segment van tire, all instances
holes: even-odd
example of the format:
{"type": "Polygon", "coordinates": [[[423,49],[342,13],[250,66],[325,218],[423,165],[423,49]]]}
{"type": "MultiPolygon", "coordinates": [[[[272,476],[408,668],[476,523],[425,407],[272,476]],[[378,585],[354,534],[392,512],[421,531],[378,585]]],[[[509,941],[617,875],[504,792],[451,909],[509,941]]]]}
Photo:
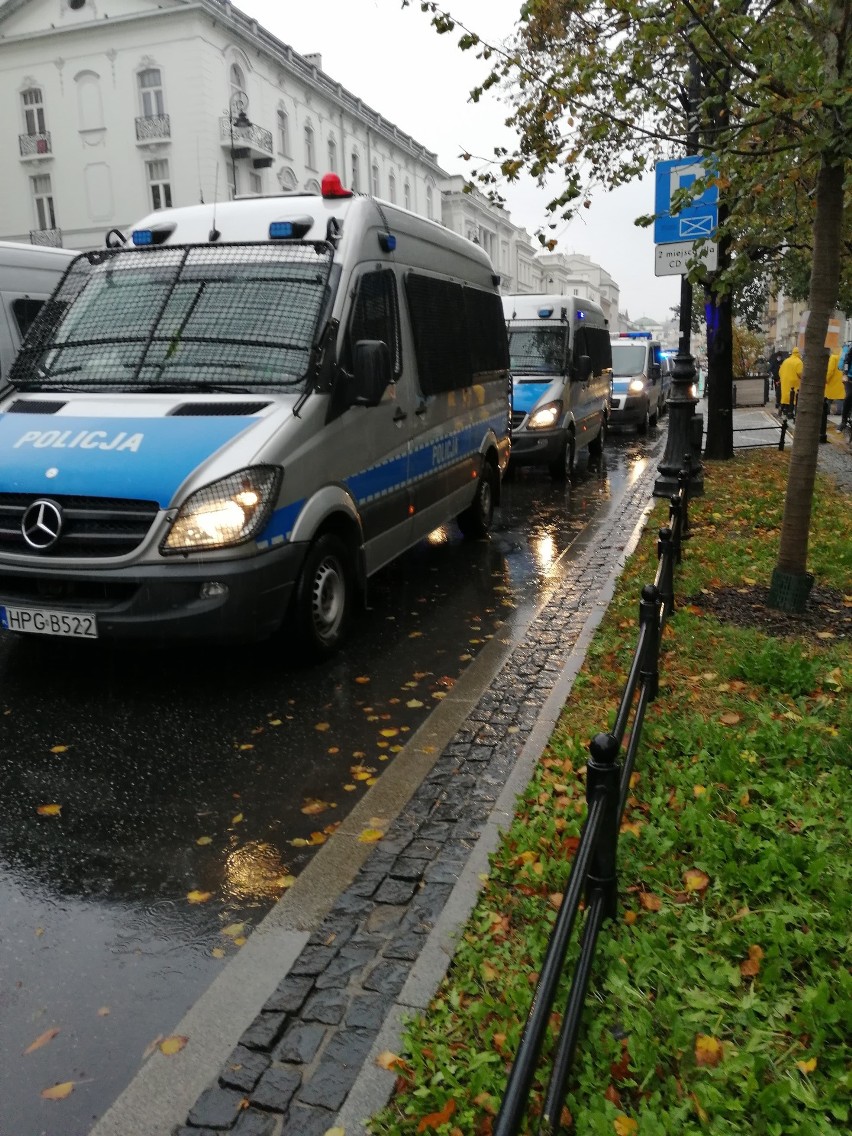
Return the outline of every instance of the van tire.
{"type": "Polygon", "coordinates": [[[569,433],[560,459],[550,463],[548,468],[552,479],[558,481],[570,480],[573,473],[576,455],[576,442],[573,433],[569,433]]]}
{"type": "Polygon", "coordinates": [[[652,415],[650,413],[648,419],[648,423],[650,427],[656,427],[658,422],[659,410],[659,405],[652,415]]]}
{"type": "Polygon", "coordinates": [[[646,408],[643,418],[637,425],[637,433],[642,436],[647,435],[649,431],[650,419],[649,410],[646,408]]]}
{"type": "Polygon", "coordinates": [[[311,660],[321,661],[330,657],[338,650],[346,635],[351,618],[355,595],[354,580],[350,551],[342,539],[334,533],[327,532],[319,536],[311,545],[307,553],[294,597],[292,612],[293,629],[303,653],[311,660]]]}
{"type": "Polygon", "coordinates": [[[608,434],[608,421],[606,417],[602,419],[599,433],[595,439],[588,444],[588,452],[591,457],[599,457],[602,453],[608,434]]]}
{"type": "Polygon", "coordinates": [[[492,526],[496,491],[496,476],[493,464],[486,460],[480,474],[474,499],[470,506],[457,516],[457,522],[464,537],[468,539],[480,539],[488,534],[492,526]]]}

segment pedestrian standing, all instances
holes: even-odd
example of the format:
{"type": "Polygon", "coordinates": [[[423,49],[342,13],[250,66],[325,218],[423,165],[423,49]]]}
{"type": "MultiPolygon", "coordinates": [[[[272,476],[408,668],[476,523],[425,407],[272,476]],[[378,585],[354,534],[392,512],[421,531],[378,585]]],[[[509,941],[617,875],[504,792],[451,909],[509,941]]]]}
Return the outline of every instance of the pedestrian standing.
{"type": "Polygon", "coordinates": [[[789,416],[795,417],[795,406],[798,396],[803,368],[803,364],[798,347],[794,346],[789,356],[783,360],[779,368],[779,375],[781,387],[781,410],[789,416]]]}
{"type": "Polygon", "coordinates": [[[776,349],[771,353],[769,361],[769,370],[774,390],[776,410],[780,409],[781,401],[781,387],[779,373],[780,365],[786,357],[785,353],[781,349],[776,349]]]}
{"type": "Polygon", "coordinates": [[[843,373],[845,395],[842,406],[840,427],[841,431],[845,430],[852,418],[852,350],[848,344],[847,349],[841,369],[843,373]]]}

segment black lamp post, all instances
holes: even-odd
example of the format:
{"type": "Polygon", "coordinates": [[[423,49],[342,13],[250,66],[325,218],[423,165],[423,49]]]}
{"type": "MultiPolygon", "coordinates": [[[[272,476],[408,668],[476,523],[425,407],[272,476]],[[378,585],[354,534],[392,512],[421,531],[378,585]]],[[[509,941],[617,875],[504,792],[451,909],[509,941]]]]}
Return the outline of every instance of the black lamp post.
{"type": "MultiPolygon", "coordinates": [[[[654,496],[671,496],[679,492],[678,476],[684,465],[685,455],[690,455],[690,469],[689,492],[691,496],[703,495],[703,469],[700,458],[703,416],[694,414],[698,400],[693,393],[696,376],[694,359],[691,353],[691,328],[693,297],[693,289],[687,275],[681,277],[679,340],[678,351],[673,363],[671,393],[667,402],[668,426],[665,453],[659,466],[653,492],[654,496]]],[[[697,154],[699,141],[698,112],[701,89],[698,61],[691,51],[689,70],[689,86],[687,94],[687,124],[686,147],[688,155],[697,154]]]]}

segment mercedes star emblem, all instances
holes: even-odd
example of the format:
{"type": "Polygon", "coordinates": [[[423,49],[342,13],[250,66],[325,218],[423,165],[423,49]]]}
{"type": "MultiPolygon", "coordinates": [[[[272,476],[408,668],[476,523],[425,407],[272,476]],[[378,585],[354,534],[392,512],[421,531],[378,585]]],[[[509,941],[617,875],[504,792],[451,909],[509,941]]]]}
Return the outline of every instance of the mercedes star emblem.
{"type": "Polygon", "coordinates": [[[48,499],[37,499],[26,509],[21,522],[21,529],[24,539],[29,546],[39,551],[43,551],[53,546],[60,537],[63,520],[61,508],[56,502],[48,499]]]}

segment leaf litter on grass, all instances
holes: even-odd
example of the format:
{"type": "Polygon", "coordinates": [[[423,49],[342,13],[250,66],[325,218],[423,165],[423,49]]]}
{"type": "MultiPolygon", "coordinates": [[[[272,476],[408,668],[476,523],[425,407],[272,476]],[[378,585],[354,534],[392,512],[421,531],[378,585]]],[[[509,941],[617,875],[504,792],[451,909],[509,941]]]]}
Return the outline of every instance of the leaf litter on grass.
{"type": "MultiPolygon", "coordinates": [[[[756,594],[774,566],[788,455],[753,454],[705,466],[705,497],[690,504],[692,534],[676,576],[676,611],[662,643],[659,696],[648,711],[619,847],[619,916],[601,936],[565,1109],[575,1133],[632,1131],[658,1136],[750,1130],[772,1136],[829,1136],[848,1122],[842,1050],[850,987],[844,960],[851,889],[846,827],[850,806],[849,638],[837,613],[850,613],[852,532],[848,503],[825,481],[815,496],[811,550],[818,617],[783,621],[787,644],[778,652],[773,622],[753,617],[756,594]],[[713,594],[736,595],[722,619],[706,599],[713,594]],[[743,495],[742,485],[759,486],[757,494],[743,495]]],[[[399,1055],[403,1066],[391,1104],[370,1123],[377,1136],[409,1136],[453,1101],[455,1110],[442,1130],[457,1136],[488,1136],[491,1120],[476,1101],[500,1101],[556,913],[549,897],[562,893],[584,814],[584,777],[588,738],[611,726],[635,642],[639,591],[655,573],[655,528],[666,519],[659,505],[625,571],[550,742],[492,861],[479,901],[460,937],[449,973],[427,1012],[410,1024],[399,1055]]],[[[530,1116],[537,1114],[567,988],[565,979],[536,1079],[530,1116]]]]}

